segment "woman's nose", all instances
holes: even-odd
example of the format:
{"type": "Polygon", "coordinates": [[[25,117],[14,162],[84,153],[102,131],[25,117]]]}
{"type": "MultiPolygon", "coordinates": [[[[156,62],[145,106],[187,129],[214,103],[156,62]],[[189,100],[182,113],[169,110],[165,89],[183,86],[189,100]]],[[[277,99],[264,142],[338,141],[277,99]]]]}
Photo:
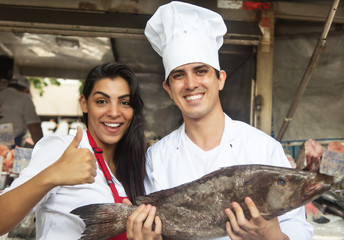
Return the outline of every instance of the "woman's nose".
{"type": "Polygon", "coordinates": [[[109,106],[108,115],[114,118],[120,115],[120,111],[118,106],[116,105],[118,104],[112,104],[109,106]]]}

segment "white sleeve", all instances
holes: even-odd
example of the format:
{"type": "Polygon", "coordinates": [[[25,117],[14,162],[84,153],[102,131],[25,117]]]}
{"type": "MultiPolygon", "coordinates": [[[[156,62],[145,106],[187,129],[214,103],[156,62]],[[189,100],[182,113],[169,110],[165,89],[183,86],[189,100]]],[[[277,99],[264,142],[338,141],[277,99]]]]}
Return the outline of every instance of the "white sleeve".
{"type": "Polygon", "coordinates": [[[153,165],[152,160],[153,162],[152,155],[152,147],[151,147],[147,150],[146,157],[146,175],[144,180],[145,192],[147,194],[149,194],[153,192],[158,191],[155,186],[157,185],[154,180],[153,173],[153,165]]]}
{"type": "Polygon", "coordinates": [[[309,223],[307,221],[305,215],[305,210],[304,206],[299,208],[295,209],[278,217],[280,224],[281,229],[283,233],[284,233],[288,236],[290,240],[312,240],[313,236],[313,226],[309,223]]]}
{"type": "MultiPolygon", "coordinates": [[[[63,153],[68,146],[68,142],[62,137],[54,134],[45,137],[40,140],[35,146],[32,153],[31,159],[27,167],[23,169],[18,178],[13,181],[10,187],[6,188],[3,193],[7,192],[21,185],[29,180],[56,161],[63,153]]],[[[57,187],[48,192],[38,205],[39,205],[47,199],[51,194],[56,192],[59,187],[57,187]]]]}
{"type": "Polygon", "coordinates": [[[279,142],[275,141],[275,144],[271,144],[272,147],[273,145],[272,152],[270,158],[270,164],[274,166],[286,167],[290,168],[291,166],[291,165],[288,160],[282,146],[279,142]]]}

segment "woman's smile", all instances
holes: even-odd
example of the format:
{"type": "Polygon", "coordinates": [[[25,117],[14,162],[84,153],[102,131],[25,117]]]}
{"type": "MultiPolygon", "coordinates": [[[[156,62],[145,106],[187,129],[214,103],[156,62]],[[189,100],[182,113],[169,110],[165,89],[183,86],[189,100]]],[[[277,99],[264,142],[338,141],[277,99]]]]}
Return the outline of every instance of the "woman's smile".
{"type": "Polygon", "coordinates": [[[120,126],[122,124],[118,123],[104,123],[104,125],[112,128],[116,128],[120,126]]]}

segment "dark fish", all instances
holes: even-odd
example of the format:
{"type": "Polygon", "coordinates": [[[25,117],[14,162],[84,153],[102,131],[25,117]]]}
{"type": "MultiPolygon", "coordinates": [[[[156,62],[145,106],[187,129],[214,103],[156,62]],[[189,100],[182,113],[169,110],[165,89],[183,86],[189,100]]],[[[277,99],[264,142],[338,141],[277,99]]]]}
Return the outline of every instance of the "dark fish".
{"type": "MultiPolygon", "coordinates": [[[[19,224],[13,229],[9,232],[6,238],[6,240],[32,240],[36,239],[35,218],[35,214],[33,213],[31,213],[19,224]]],[[[1,236],[0,238],[1,240],[1,236]]]]}
{"type": "Polygon", "coordinates": [[[323,213],[324,209],[320,206],[317,204],[313,202],[310,202],[305,205],[306,213],[307,217],[312,217],[312,220],[317,223],[322,224],[328,223],[330,220],[323,215],[323,213]]]}
{"type": "Polygon", "coordinates": [[[329,213],[342,217],[344,220],[344,200],[339,194],[332,190],[331,191],[327,191],[327,192],[321,195],[313,201],[315,203],[319,205],[323,208],[325,213],[329,213]]]}
{"type": "MultiPolygon", "coordinates": [[[[228,219],[223,210],[231,206],[231,202],[236,201],[242,206],[246,217],[251,218],[249,211],[243,199],[247,196],[252,198],[264,219],[270,219],[276,217],[305,204],[329,189],[333,181],[333,177],[317,173],[287,168],[259,165],[240,165],[220,169],[192,182],[181,185],[177,187],[153,193],[139,198],[136,204],[149,203],[157,207],[157,215],[161,218],[163,225],[162,234],[164,238],[179,240],[208,239],[226,236],[225,223],[228,219]]],[[[94,204],[74,209],[72,213],[79,216],[84,220],[86,227],[82,239],[107,239],[126,231],[126,218],[138,207],[121,204],[94,204]]]]}

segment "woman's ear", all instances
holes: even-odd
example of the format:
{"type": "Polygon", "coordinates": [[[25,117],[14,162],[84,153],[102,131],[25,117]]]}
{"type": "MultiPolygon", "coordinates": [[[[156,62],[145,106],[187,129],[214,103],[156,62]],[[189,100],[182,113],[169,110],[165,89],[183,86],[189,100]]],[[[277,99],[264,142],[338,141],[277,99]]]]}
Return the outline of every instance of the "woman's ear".
{"type": "Polygon", "coordinates": [[[83,94],[80,98],[80,106],[83,113],[88,113],[88,110],[87,101],[84,95],[83,94]]]}

